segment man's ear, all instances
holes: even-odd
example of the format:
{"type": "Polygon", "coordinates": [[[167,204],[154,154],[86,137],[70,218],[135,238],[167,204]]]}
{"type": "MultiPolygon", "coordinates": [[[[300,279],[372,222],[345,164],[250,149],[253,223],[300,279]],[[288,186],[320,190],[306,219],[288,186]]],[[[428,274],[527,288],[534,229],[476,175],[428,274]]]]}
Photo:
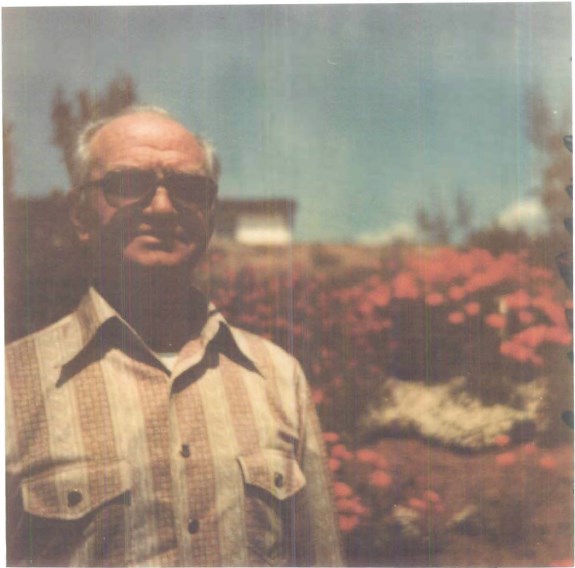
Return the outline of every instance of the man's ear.
{"type": "Polygon", "coordinates": [[[70,218],[80,242],[85,243],[89,242],[91,238],[94,225],[94,212],[90,203],[89,196],[86,192],[82,192],[72,189],[68,194],[68,205],[70,218]]]}

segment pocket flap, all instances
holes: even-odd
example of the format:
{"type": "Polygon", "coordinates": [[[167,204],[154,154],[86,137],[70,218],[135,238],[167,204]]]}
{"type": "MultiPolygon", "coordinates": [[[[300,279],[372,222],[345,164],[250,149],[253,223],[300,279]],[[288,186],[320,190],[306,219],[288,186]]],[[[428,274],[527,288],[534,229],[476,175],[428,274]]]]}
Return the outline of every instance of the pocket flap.
{"type": "Polygon", "coordinates": [[[294,456],[279,450],[263,449],[252,453],[240,456],[238,460],[243,474],[245,483],[265,490],[279,500],[283,500],[293,495],[303,488],[306,482],[302,471],[294,456]]]}
{"type": "Polygon", "coordinates": [[[46,473],[23,480],[21,486],[23,504],[25,511],[33,515],[48,518],[67,520],[74,520],[79,519],[98,507],[131,490],[128,462],[120,461],[111,463],[64,466],[57,466],[46,473]]]}

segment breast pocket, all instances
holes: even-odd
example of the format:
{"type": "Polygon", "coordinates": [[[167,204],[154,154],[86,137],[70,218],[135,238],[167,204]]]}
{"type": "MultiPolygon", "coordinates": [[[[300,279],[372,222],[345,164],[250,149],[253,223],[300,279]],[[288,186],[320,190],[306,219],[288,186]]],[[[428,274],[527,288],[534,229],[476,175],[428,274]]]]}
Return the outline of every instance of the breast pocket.
{"type": "Polygon", "coordinates": [[[126,462],[87,464],[55,467],[43,474],[24,479],[20,484],[25,528],[30,538],[24,550],[28,565],[64,565],[74,561],[102,566],[122,564],[125,560],[124,552],[127,548],[125,520],[130,501],[129,466],[126,462]]]}
{"type": "Polygon", "coordinates": [[[244,481],[248,546],[252,554],[249,565],[272,565],[289,564],[290,552],[293,542],[293,522],[295,518],[295,500],[298,493],[306,484],[305,478],[294,456],[278,450],[262,449],[238,458],[244,481]]]}

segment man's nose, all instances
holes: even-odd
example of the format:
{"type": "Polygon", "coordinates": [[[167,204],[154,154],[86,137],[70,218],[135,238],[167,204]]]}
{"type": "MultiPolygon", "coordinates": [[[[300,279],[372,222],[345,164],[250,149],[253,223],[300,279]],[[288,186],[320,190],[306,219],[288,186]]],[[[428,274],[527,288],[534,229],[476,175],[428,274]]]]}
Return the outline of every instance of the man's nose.
{"type": "Polygon", "coordinates": [[[168,190],[159,182],[152,197],[152,198],[145,209],[150,213],[159,214],[164,214],[172,215],[178,213],[170,197],[168,190]]]}

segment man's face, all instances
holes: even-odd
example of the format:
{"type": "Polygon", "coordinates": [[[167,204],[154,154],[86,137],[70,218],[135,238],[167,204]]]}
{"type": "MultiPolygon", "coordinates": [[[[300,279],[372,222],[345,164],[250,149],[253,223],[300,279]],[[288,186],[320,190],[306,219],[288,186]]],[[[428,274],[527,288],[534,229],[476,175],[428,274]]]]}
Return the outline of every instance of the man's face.
{"type": "Polygon", "coordinates": [[[162,179],[179,174],[191,174],[207,177],[205,152],[193,135],[177,122],[163,116],[149,113],[122,116],[109,123],[96,133],[90,143],[92,163],[90,180],[96,182],[121,172],[136,172],[135,180],[143,172],[158,181],[144,199],[127,205],[111,204],[105,196],[106,185],[96,183],[91,195],[94,224],[85,234],[84,240],[89,241],[101,257],[100,264],[132,265],[142,268],[174,268],[194,265],[204,253],[211,233],[213,206],[208,207],[204,204],[181,206],[170,192],[170,184],[162,185],[162,179]]]}

